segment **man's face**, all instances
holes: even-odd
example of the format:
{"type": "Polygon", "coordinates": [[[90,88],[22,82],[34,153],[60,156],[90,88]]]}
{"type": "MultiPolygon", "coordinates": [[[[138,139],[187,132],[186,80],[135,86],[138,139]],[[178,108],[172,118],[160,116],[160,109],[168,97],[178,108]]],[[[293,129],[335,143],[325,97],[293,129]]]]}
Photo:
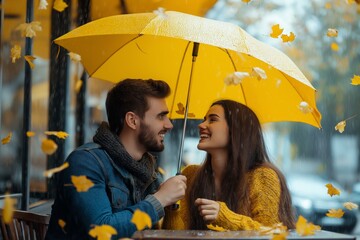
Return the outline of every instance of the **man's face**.
{"type": "Polygon", "coordinates": [[[159,152],[164,149],[164,141],[165,133],[173,128],[173,126],[168,117],[168,110],[165,99],[160,99],[152,97],[148,97],[149,110],[145,112],[144,120],[143,118],[140,122],[141,124],[140,126],[139,141],[144,147],[148,151],[159,152]]]}

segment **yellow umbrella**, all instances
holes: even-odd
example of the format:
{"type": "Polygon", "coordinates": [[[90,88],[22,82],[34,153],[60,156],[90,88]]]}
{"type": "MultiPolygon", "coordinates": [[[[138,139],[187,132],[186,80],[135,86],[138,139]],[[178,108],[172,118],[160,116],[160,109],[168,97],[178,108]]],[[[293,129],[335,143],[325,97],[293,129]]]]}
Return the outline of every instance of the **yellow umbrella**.
{"type": "Polygon", "coordinates": [[[128,13],[135,13],[152,11],[157,9],[160,7],[164,8],[167,10],[172,10],[186,13],[200,16],[204,16],[209,9],[218,1],[216,0],[123,0],[125,4],[128,13]]]}
{"type": "Polygon", "coordinates": [[[182,13],[170,12],[127,14],[108,17],[91,22],[76,29],[55,40],[56,43],[81,56],[83,65],[91,77],[114,82],[127,78],[160,79],[167,81],[173,91],[168,100],[170,108],[170,118],[174,119],[189,118],[202,119],[211,103],[215,100],[223,98],[232,99],[243,103],[250,107],[257,115],[261,122],[292,121],[301,122],[320,127],[321,115],[317,109],[315,99],[315,89],[298,68],[287,56],[278,50],[255,39],[239,27],[230,23],[217,21],[182,13]],[[225,84],[224,80],[233,75],[232,79],[239,80],[236,76],[243,76],[247,74],[251,75],[244,78],[237,85],[225,84]],[[198,47],[194,54],[199,56],[193,56],[193,45],[198,47]],[[267,78],[255,74],[263,72],[267,78]]]}

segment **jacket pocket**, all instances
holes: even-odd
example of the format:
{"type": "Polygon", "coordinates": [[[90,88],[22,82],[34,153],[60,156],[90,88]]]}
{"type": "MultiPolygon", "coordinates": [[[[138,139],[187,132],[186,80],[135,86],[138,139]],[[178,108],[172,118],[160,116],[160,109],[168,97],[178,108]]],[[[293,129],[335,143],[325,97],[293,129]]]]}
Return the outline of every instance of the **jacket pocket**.
{"type": "Polygon", "coordinates": [[[109,198],[111,202],[111,206],[114,210],[117,209],[122,209],[126,207],[127,205],[129,193],[129,190],[124,187],[120,186],[117,184],[113,184],[109,183],[108,188],[109,194],[109,198]]]}

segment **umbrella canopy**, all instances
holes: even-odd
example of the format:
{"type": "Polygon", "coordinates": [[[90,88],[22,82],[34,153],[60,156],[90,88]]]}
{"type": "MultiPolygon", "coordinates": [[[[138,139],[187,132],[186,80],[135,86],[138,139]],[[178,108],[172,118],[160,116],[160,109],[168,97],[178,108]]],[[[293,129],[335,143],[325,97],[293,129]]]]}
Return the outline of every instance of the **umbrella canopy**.
{"type": "Polygon", "coordinates": [[[167,99],[170,107],[170,118],[175,119],[184,118],[184,105],[188,108],[188,118],[202,119],[212,102],[219,99],[232,99],[245,104],[257,114],[261,122],[292,121],[301,122],[320,127],[321,115],[317,109],[315,99],[315,89],[298,68],[284,53],[255,39],[239,27],[233,24],[204,18],[178,12],[128,14],[108,17],[88,23],[56,39],[54,42],[81,56],[83,64],[89,75],[95,78],[116,82],[126,78],[159,79],[167,81],[172,89],[172,95],[167,99]],[[256,69],[261,69],[267,77],[246,77],[237,84],[227,85],[224,81],[227,77],[235,72],[245,72],[251,74],[256,69]],[[301,102],[307,102],[310,111],[301,111],[301,102]]]}

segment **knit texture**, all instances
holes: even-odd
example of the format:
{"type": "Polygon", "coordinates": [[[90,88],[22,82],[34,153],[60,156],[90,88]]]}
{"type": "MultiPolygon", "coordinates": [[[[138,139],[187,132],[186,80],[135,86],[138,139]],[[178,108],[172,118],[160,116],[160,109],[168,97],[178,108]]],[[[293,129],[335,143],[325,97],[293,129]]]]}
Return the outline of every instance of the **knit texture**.
{"type": "MultiPolygon", "coordinates": [[[[155,160],[153,156],[149,153],[145,153],[140,160],[137,161],[132,158],[120,142],[118,137],[114,133],[110,131],[108,124],[106,122],[102,122],[96,133],[93,138],[94,142],[99,144],[103,148],[104,148],[111,158],[113,159],[116,164],[130,172],[134,178],[135,184],[135,189],[139,189],[142,194],[144,191],[150,184],[155,178],[155,160]]],[[[153,192],[157,189],[154,189],[149,192],[153,192]]],[[[141,196],[142,199],[146,196],[141,196]]],[[[158,184],[154,187],[157,188],[158,184]]]]}
{"type": "MultiPolygon", "coordinates": [[[[211,224],[220,226],[226,229],[235,231],[240,230],[258,230],[262,226],[271,226],[279,222],[278,214],[281,190],[280,181],[275,171],[266,167],[260,167],[248,173],[248,179],[250,187],[250,199],[251,217],[236,213],[229,209],[224,202],[219,202],[220,206],[219,214],[216,220],[211,224]]],[[[189,188],[188,187],[185,197],[180,202],[180,208],[176,211],[169,209],[165,209],[165,217],[163,223],[163,228],[168,229],[185,230],[190,228],[189,223],[192,215],[189,211],[188,203],[188,198],[189,188]]],[[[188,185],[191,185],[194,178],[199,167],[198,165],[189,165],[181,173],[187,177],[188,185]]]]}

